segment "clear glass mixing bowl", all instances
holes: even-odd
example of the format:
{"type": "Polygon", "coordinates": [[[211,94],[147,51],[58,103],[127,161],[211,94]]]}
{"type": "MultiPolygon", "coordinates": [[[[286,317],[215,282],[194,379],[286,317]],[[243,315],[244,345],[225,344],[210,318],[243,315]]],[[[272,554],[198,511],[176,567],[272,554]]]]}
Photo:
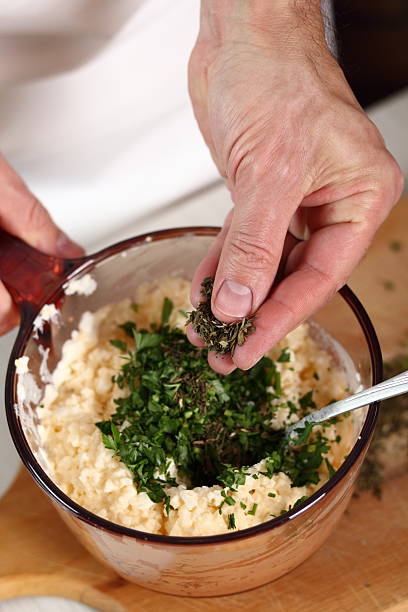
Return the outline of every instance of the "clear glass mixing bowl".
{"type": "MultiPolygon", "coordinates": [[[[140,585],[163,592],[189,596],[210,596],[228,594],[250,589],[276,579],[300,564],[320,546],[335,527],[351,496],[358,471],[364,458],[376,421],[378,406],[372,403],[356,422],[354,447],[336,474],[301,505],[281,516],[245,530],[206,537],[174,537],[141,532],[112,523],[93,514],[73,501],[56,486],[48,474],[37,431],[36,408],[44,386],[40,370],[44,351],[48,352],[48,366],[51,371],[60,359],[63,344],[77,327],[84,310],[95,310],[107,303],[132,296],[138,283],[169,275],[179,275],[190,280],[197,265],[206,252],[218,229],[193,227],[161,231],[128,240],[81,259],[65,260],[46,256],[4,233],[0,234],[0,276],[12,293],[19,306],[22,318],[20,330],[10,358],[6,383],[6,406],[9,425],[14,442],[22,460],[37,483],[50,498],[66,523],[89,551],[123,577],[140,585]],[[27,355],[35,384],[25,402],[18,401],[15,359],[27,355]],[[65,282],[89,272],[96,279],[99,288],[89,297],[78,295],[66,296],[61,288],[65,282]],[[37,338],[33,330],[33,321],[45,303],[55,303],[60,311],[58,323],[46,324],[37,338]]],[[[327,306],[315,315],[314,320],[339,344],[334,346],[341,360],[348,354],[363,387],[379,383],[382,375],[382,359],[377,337],[364,308],[349,288],[344,287],[327,306]]]]}

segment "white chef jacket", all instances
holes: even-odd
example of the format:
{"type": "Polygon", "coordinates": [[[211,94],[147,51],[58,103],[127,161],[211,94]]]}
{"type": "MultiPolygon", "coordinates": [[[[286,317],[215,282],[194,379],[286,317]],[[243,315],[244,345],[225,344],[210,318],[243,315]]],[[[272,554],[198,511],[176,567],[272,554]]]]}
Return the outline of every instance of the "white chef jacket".
{"type": "MultiPolygon", "coordinates": [[[[217,179],[218,174],[200,134],[193,115],[187,89],[187,63],[197,35],[199,22],[199,1],[195,0],[15,0],[0,4],[0,149],[50,211],[55,219],[75,240],[92,246],[94,233],[107,244],[117,227],[129,227],[134,234],[139,218],[184,195],[217,179]]],[[[220,222],[224,212],[215,211],[213,223],[220,222]]]]}

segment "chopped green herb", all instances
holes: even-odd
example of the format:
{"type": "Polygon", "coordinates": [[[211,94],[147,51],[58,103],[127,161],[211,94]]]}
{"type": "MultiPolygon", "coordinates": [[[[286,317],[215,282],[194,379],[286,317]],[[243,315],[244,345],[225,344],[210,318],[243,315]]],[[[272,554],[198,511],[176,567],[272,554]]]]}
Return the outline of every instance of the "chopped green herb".
{"type": "Polygon", "coordinates": [[[245,503],[244,502],[240,502],[240,507],[245,510],[247,507],[245,503]]]}
{"type": "Polygon", "coordinates": [[[272,492],[269,492],[268,495],[268,497],[274,498],[275,496],[276,498],[276,494],[272,492]]]}
{"type": "Polygon", "coordinates": [[[119,328],[123,329],[127,336],[130,336],[128,337],[133,338],[133,335],[136,327],[135,323],[131,321],[128,321],[121,325],[119,325],[119,328]]]}
{"type": "Polygon", "coordinates": [[[314,401],[313,400],[313,390],[311,390],[299,398],[299,403],[302,409],[305,410],[309,409],[309,408],[313,410],[316,409],[316,405],[314,401]]]}
{"type": "Polygon", "coordinates": [[[221,496],[224,497],[224,502],[222,503],[226,503],[228,505],[234,505],[236,502],[232,496],[226,494],[225,491],[221,491],[221,496]]]}
{"type": "Polygon", "coordinates": [[[302,427],[295,428],[296,437],[294,437],[293,442],[293,443],[297,445],[306,443],[312,432],[315,423],[311,422],[306,424],[306,426],[302,427]]]}
{"type": "Polygon", "coordinates": [[[273,377],[272,381],[272,385],[274,388],[275,393],[276,397],[280,397],[282,394],[281,380],[281,376],[280,372],[276,370],[273,377]]]}
{"type": "Polygon", "coordinates": [[[268,476],[270,479],[274,473],[278,472],[281,466],[282,462],[282,457],[280,453],[275,450],[270,456],[266,457],[264,462],[265,464],[266,472],[262,472],[262,474],[268,476]]]}
{"type": "Polygon", "coordinates": [[[226,466],[222,473],[218,475],[217,480],[226,487],[227,487],[231,490],[235,491],[238,486],[245,484],[246,476],[250,474],[245,471],[245,467],[241,468],[241,469],[230,466],[226,466]]]}
{"type": "Polygon", "coordinates": [[[277,360],[280,363],[290,362],[291,360],[291,356],[289,348],[288,349],[287,347],[283,349],[280,355],[277,360]]]}
{"type": "Polygon", "coordinates": [[[110,339],[110,344],[116,348],[118,348],[121,352],[125,353],[128,351],[128,347],[126,343],[126,342],[123,341],[118,339],[112,339],[111,341],[110,339]]]}
{"type": "Polygon", "coordinates": [[[233,514],[229,514],[228,517],[228,529],[236,529],[235,515],[233,514]]]}
{"type": "Polygon", "coordinates": [[[250,515],[255,515],[257,510],[258,504],[256,503],[254,503],[251,509],[252,510],[249,510],[247,514],[250,515]]]}
{"type": "Polygon", "coordinates": [[[297,500],[296,501],[291,509],[295,508],[300,505],[305,501],[307,500],[309,496],[308,495],[304,495],[297,500]]]}
{"type": "Polygon", "coordinates": [[[173,302],[166,297],[165,296],[162,309],[161,320],[162,325],[166,325],[168,323],[171,313],[173,309],[173,302]]]}
{"type": "Polygon", "coordinates": [[[335,470],[330,462],[326,457],[325,459],[325,463],[328,470],[328,473],[330,479],[335,473],[335,470]]]}
{"type": "MultiPolygon", "coordinates": [[[[270,478],[280,470],[291,478],[295,487],[319,482],[318,469],[328,448],[326,438],[320,433],[313,433],[313,423],[301,430],[294,446],[287,446],[283,430],[275,431],[269,425],[276,407],[270,403],[282,393],[279,373],[275,362],[265,357],[248,371],[236,370],[226,377],[213,371],[207,362],[207,350],[200,350],[192,346],[184,333],[168,324],[173,306],[170,300],[164,300],[161,324],[148,330],[136,328],[135,322],[129,321],[119,326],[129,338],[129,343],[114,338],[111,343],[123,353],[123,365],[112,381],[124,392],[115,399],[116,412],[108,419],[97,423],[104,444],[131,472],[138,491],[145,491],[153,502],[163,502],[168,513],[171,509],[167,488],[179,484],[171,475],[175,466],[177,473],[191,487],[220,483],[223,487],[221,508],[224,504],[231,506],[236,503],[232,493],[247,480],[249,466],[264,460],[265,468],[262,474],[270,478]]],[[[291,412],[306,411],[314,405],[311,392],[299,399],[299,407],[290,402],[282,402],[291,412]]],[[[255,479],[259,478],[257,473],[250,475],[255,479]]]]}

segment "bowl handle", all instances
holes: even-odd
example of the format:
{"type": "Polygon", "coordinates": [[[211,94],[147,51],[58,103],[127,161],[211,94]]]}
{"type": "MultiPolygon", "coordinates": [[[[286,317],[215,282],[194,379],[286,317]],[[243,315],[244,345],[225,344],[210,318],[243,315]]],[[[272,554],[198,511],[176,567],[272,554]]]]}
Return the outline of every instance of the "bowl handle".
{"type": "Polygon", "coordinates": [[[32,247],[15,237],[0,229],[0,279],[7,288],[22,314],[27,314],[27,310],[36,311],[50,293],[57,288],[68,274],[88,258],[65,259],[45,254],[32,247]]]}

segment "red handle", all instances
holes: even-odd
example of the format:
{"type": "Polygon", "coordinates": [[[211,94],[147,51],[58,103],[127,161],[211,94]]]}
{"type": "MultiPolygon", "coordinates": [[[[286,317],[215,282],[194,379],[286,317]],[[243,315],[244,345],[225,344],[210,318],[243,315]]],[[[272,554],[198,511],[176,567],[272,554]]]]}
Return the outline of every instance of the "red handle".
{"type": "Polygon", "coordinates": [[[27,306],[32,310],[37,310],[47,296],[55,290],[67,274],[84,262],[87,258],[65,259],[45,254],[30,246],[13,236],[0,229],[0,279],[6,286],[21,311],[26,310],[27,306]]]}

